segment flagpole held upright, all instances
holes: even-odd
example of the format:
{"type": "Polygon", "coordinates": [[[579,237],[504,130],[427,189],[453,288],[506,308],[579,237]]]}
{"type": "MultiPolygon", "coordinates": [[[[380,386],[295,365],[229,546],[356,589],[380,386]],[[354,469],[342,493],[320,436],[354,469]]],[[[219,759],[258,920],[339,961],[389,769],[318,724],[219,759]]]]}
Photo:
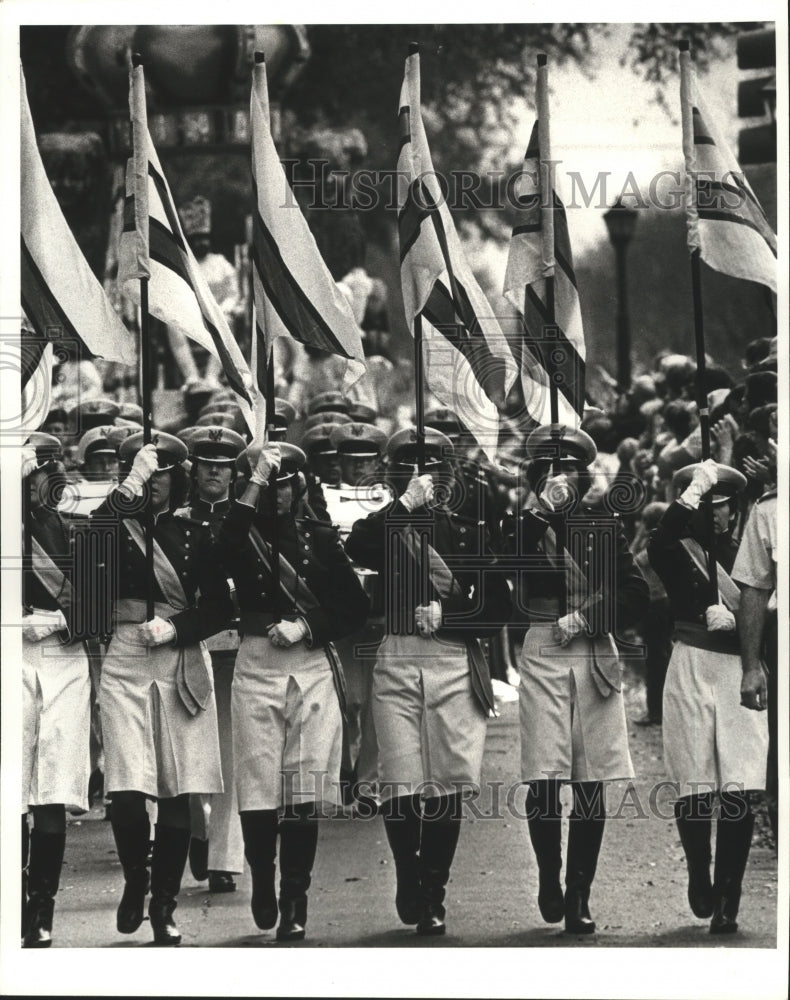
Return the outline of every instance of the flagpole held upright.
{"type": "MultiPolygon", "coordinates": [[[[277,511],[277,484],[278,470],[273,470],[269,478],[267,501],[268,501],[268,512],[271,522],[272,581],[273,589],[274,617],[277,622],[281,621],[280,610],[280,550],[277,511]]],[[[268,357],[267,372],[266,401],[266,443],[270,441],[270,436],[275,427],[275,386],[274,363],[274,344],[272,343],[268,357]]]]}
{"type": "MultiPolygon", "coordinates": [[[[143,445],[150,445],[152,436],[152,401],[150,336],[148,284],[150,275],[149,248],[148,165],[146,100],[142,58],[139,53],[131,53],[130,106],[132,129],[132,158],[129,165],[134,177],[134,220],[136,240],[136,270],[140,285],[140,362],[141,402],[143,414],[143,445]]],[[[154,618],[154,515],[149,487],[146,494],[144,515],[146,578],[146,617],[149,622],[154,618]]]]}
{"type": "MultiPolygon", "coordinates": [[[[692,112],[694,106],[693,85],[693,73],[688,39],[678,42],[681,80],[681,105],[684,155],[686,168],[685,197],[692,291],[696,362],[696,377],[695,381],[701,440],[701,455],[703,462],[711,457],[710,434],[710,417],[706,389],[706,365],[703,306],[701,280],[699,233],[694,169],[695,165],[695,152],[692,112]]],[[[710,491],[703,500],[706,531],[709,542],[707,550],[709,588],[709,599],[713,605],[720,603],[718,586],[712,493],[710,491]]]]}
{"type": "Polygon", "coordinates": [[[543,332],[543,351],[549,386],[550,410],[550,421],[557,424],[559,418],[558,386],[556,382],[551,349],[547,346],[556,325],[554,286],[555,258],[554,209],[554,196],[551,155],[548,85],[548,59],[546,53],[538,53],[537,61],[536,101],[538,118],[542,268],[545,283],[547,320],[543,332]]]}
{"type": "MultiPolygon", "coordinates": [[[[263,309],[259,315],[254,303],[255,295],[253,280],[253,311],[255,319],[252,334],[256,356],[266,357],[265,414],[265,427],[263,445],[269,444],[271,432],[275,429],[276,410],[275,403],[274,342],[272,337],[267,350],[267,343],[256,341],[259,334],[258,324],[267,322],[263,309]]],[[[277,512],[277,481],[278,471],[274,470],[270,475],[264,502],[271,529],[272,583],[275,621],[280,622],[280,551],[277,512]]],[[[268,93],[266,84],[265,53],[257,49],[254,54],[252,89],[252,99],[257,98],[265,115],[269,115],[268,93]]],[[[253,204],[253,248],[255,243],[255,228],[260,225],[259,205],[253,204]]],[[[251,162],[252,176],[255,177],[255,146],[251,144],[251,162]]],[[[259,367],[255,364],[256,378],[259,374],[259,367]]],[[[263,389],[258,378],[258,391],[263,389]]],[[[265,341],[265,337],[261,335],[261,341],[265,341]]]]}

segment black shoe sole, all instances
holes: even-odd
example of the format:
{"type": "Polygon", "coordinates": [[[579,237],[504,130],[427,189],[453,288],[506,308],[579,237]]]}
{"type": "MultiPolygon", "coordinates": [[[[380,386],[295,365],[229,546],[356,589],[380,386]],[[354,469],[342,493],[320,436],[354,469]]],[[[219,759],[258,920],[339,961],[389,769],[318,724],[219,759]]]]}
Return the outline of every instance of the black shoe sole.
{"type": "Polygon", "coordinates": [[[446,932],[446,924],[442,924],[438,926],[424,927],[416,926],[416,933],[421,936],[443,936],[446,932]]]}
{"type": "Polygon", "coordinates": [[[596,926],[594,923],[590,925],[565,926],[565,932],[569,934],[576,935],[586,936],[594,934],[596,931],[596,926]]]}
{"type": "Polygon", "coordinates": [[[176,947],[180,945],[182,940],[181,936],[172,937],[168,935],[158,936],[155,933],[153,943],[155,947],[176,947]]]}
{"type": "Polygon", "coordinates": [[[276,940],[280,942],[302,941],[305,937],[305,929],[297,932],[286,932],[282,933],[278,930],[276,936],[276,940]]]}
{"type": "Polygon", "coordinates": [[[711,925],[710,930],[710,934],[720,935],[735,934],[738,930],[738,926],[737,922],[730,923],[719,925],[711,925]]]}
{"type": "Polygon", "coordinates": [[[52,943],[52,937],[38,941],[23,940],[22,947],[26,949],[42,949],[50,947],[52,943]]]}

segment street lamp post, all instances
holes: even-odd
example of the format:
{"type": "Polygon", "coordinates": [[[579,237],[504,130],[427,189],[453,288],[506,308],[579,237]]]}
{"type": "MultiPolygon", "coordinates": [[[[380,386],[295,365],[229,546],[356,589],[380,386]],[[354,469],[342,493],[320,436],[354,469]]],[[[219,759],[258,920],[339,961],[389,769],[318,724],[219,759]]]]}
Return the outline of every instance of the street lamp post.
{"type": "Polygon", "coordinates": [[[629,391],[631,384],[631,335],[628,309],[626,251],[634,233],[637,217],[637,211],[624,205],[619,198],[614,206],[604,215],[609,237],[615,251],[617,278],[617,338],[616,349],[618,386],[622,392],[629,391]]]}

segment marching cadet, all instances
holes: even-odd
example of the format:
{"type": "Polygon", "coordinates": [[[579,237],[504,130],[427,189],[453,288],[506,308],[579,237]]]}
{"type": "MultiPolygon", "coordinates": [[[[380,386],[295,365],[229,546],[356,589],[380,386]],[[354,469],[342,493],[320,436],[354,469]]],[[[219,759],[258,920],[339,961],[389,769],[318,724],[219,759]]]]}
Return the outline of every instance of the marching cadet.
{"type": "Polygon", "coordinates": [[[331,440],[331,433],[338,424],[334,422],[324,422],[321,414],[321,422],[315,424],[306,430],[301,439],[300,446],[307,456],[307,465],[306,472],[315,478],[319,485],[337,485],[340,481],[340,469],[337,451],[331,440]]]}
{"type": "Polygon", "coordinates": [[[125,438],[118,453],[122,462],[132,463],[129,475],[93,514],[94,520],[117,524],[119,566],[114,634],[103,662],[99,699],[102,713],[107,789],[112,798],[112,828],[125,879],[124,892],[117,911],[117,931],[133,934],[142,922],[149,877],[146,865],[149,841],[149,821],[145,799],[158,803],[150,878],[151,897],[148,909],[155,945],[178,945],[182,938],[172,918],[190,845],[189,795],[223,792],[216,707],[209,658],[202,640],[222,629],[231,618],[232,608],[226,576],[217,570],[210,529],[198,521],[172,515],[184,497],[186,446],[170,434],[153,431],[150,445],[144,445],[142,433],[125,438]],[[154,517],[154,619],[146,621],[149,581],[145,563],[144,494],[149,494],[154,517]]]}
{"type": "MultiPolygon", "coordinates": [[[[477,520],[485,518],[492,545],[497,550],[501,548],[499,534],[502,519],[507,510],[507,494],[499,487],[503,470],[488,461],[475,441],[463,427],[457,415],[448,408],[435,408],[425,413],[425,425],[446,434],[452,443],[454,451],[452,466],[458,488],[458,498],[453,502],[459,513],[468,518],[477,520]],[[478,454],[478,461],[468,456],[478,454]]],[[[492,679],[498,699],[517,700],[516,690],[507,684],[509,671],[511,679],[518,681],[512,655],[509,628],[506,627],[489,641],[488,658],[492,679]]]]}
{"type": "Polygon", "coordinates": [[[675,641],[664,688],[663,709],[664,760],[669,775],[679,786],[675,817],[688,868],[688,901],[693,914],[700,918],[711,918],[711,934],[735,934],[743,878],[750,850],[754,821],[748,793],[765,788],[768,734],[763,701],[741,695],[745,680],[735,616],[741,599],[738,586],[729,575],[738,549],[731,537],[731,525],[737,513],[737,498],[747,484],[744,475],[729,467],[709,460],[677,470],[672,480],[679,497],[669,506],[648,544],[649,561],[663,583],[671,603],[675,626],[675,641]],[[716,558],[719,601],[712,601],[706,561],[712,543],[716,558]],[[710,877],[713,794],[719,797],[713,882],[710,877]],[[702,504],[708,493],[712,493],[714,538],[710,540],[702,504]]]}
{"type": "MultiPolygon", "coordinates": [[[[362,628],[337,644],[347,685],[347,712],[352,790],[356,789],[358,793],[371,800],[375,800],[377,777],[377,747],[371,700],[373,667],[375,660],[375,649],[383,635],[383,600],[380,590],[378,572],[355,566],[355,571],[371,601],[373,614],[362,628]]],[[[365,422],[336,425],[330,435],[330,441],[337,451],[342,481],[336,486],[324,485],[323,492],[329,518],[338,531],[342,544],[349,536],[354,522],[391,504],[395,498],[389,488],[380,482],[381,451],[387,439],[383,431],[365,422]]]]}
{"type": "Polygon", "coordinates": [[[487,667],[478,639],[500,631],[510,612],[508,584],[490,557],[481,524],[467,520],[434,499],[452,494],[451,443],[443,433],[425,428],[425,473],[416,474],[418,451],[416,430],[405,427],[388,440],[389,482],[398,501],[354,524],[345,549],[355,563],[384,574],[385,632],[373,673],[373,711],[379,751],[379,792],[387,837],[395,863],[397,884],[395,904],[399,918],[422,935],[445,934],[445,891],[460,831],[462,797],[478,788],[488,719],[495,706],[487,667]]]}
{"type": "Polygon", "coordinates": [[[90,712],[90,682],[88,658],[81,633],[75,628],[73,583],[68,565],[72,560],[71,523],[56,511],[58,500],[66,482],[59,439],[39,431],[30,436],[23,450],[24,503],[26,547],[29,554],[23,577],[22,660],[23,696],[22,798],[22,928],[23,948],[42,948],[51,946],[55,895],[58,891],[66,841],[66,808],[88,811],[90,712]],[[33,828],[29,830],[28,813],[32,814],[33,828]]]}
{"type": "Polygon", "coordinates": [[[64,450],[66,469],[71,470],[76,460],[76,454],[77,450],[76,439],[85,435],[88,431],[101,426],[113,425],[120,412],[120,407],[114,400],[104,397],[96,397],[81,400],[70,407],[68,411],[69,436],[69,443],[64,450]]]}
{"type": "Polygon", "coordinates": [[[296,412],[292,405],[282,398],[276,397],[274,401],[275,408],[274,423],[269,432],[269,438],[270,442],[275,442],[284,441],[289,427],[296,418],[296,412]]]}
{"type": "Polygon", "coordinates": [[[307,463],[301,474],[305,479],[306,491],[301,505],[309,510],[309,515],[323,521],[330,522],[323,490],[324,485],[337,485],[340,479],[340,471],[336,448],[331,442],[331,433],[335,426],[353,422],[345,413],[333,411],[323,411],[306,418],[303,427],[303,435],[300,443],[307,456],[307,463]]]}
{"type": "MultiPolygon", "coordinates": [[[[199,882],[208,878],[210,893],[234,892],[236,885],[233,875],[243,872],[243,843],[235,792],[231,714],[231,689],[235,659],[239,644],[238,628],[228,627],[207,638],[206,647],[210,651],[219,730],[223,793],[190,797],[192,829],[189,858],[192,874],[199,882]]],[[[245,447],[245,440],[233,430],[220,426],[197,427],[189,436],[191,490],[189,505],[176,511],[176,515],[198,521],[210,530],[213,538],[217,537],[220,524],[230,508],[230,493],[235,475],[235,462],[245,447]]]]}
{"type": "Polygon", "coordinates": [[[527,806],[528,831],[538,864],[540,914],[547,923],[565,922],[566,932],[589,935],[597,929],[589,911],[589,898],[605,827],[604,782],[632,777],[620,667],[613,635],[636,623],[648,609],[648,588],[636,567],[618,516],[586,506],[583,499],[591,483],[587,469],[597,454],[593,440],[585,433],[556,423],[535,428],[526,440],[526,479],[536,499],[503,525],[506,549],[516,561],[519,609],[530,622],[519,659],[522,780],[528,783],[527,806]],[[574,798],[568,837],[564,897],[560,882],[562,868],[560,783],[571,783],[574,798]],[[563,559],[558,556],[557,539],[565,541],[563,559]]]}
{"type": "Polygon", "coordinates": [[[63,510],[71,514],[86,517],[101,503],[118,482],[118,456],[116,448],[109,439],[109,435],[115,428],[111,425],[102,425],[90,429],[82,435],[76,453],[76,463],[82,475],[81,479],[71,484],[63,500],[63,510]]]}
{"type": "Polygon", "coordinates": [[[249,480],[241,499],[233,502],[220,530],[217,548],[235,582],[240,612],[240,643],[232,688],[232,711],[237,793],[246,855],[252,875],[251,913],[259,929],[272,929],[280,912],[277,940],[294,941],[304,938],[307,915],[307,895],[317,846],[319,809],[322,802],[337,806],[342,743],[343,680],[341,667],[331,641],[353,633],[363,625],[370,605],[331,525],[294,517],[304,452],[292,445],[277,443],[245,450],[249,480]],[[284,810],[280,824],[280,900],[275,895],[274,876],[279,810],[284,810]],[[270,478],[276,471],[276,496],[268,494],[270,478]],[[273,571],[273,551],[279,551],[279,566],[273,571]]]}

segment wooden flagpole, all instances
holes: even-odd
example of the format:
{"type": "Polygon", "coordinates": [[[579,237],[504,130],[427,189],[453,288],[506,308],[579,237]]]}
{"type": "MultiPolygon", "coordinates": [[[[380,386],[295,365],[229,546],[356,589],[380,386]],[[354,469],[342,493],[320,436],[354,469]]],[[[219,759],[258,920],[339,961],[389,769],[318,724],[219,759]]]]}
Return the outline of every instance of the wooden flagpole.
{"type": "MultiPolygon", "coordinates": [[[[711,457],[710,433],[710,416],[706,388],[706,361],[704,331],[704,317],[700,266],[701,254],[700,247],[690,248],[690,259],[696,359],[696,392],[700,427],[702,462],[711,457]]],[[[689,41],[684,39],[678,43],[681,77],[681,96],[684,152],[686,156],[686,170],[689,171],[689,154],[693,157],[694,143],[692,113],[693,100],[692,87],[692,72],[689,41]]],[[[708,541],[707,558],[709,585],[709,600],[712,605],[720,603],[716,554],[712,491],[709,491],[703,500],[705,524],[708,541]]],[[[695,178],[691,175],[686,184],[686,212],[696,214],[695,178]]]]}
{"type": "MultiPolygon", "coordinates": [[[[552,172],[548,92],[547,85],[547,54],[539,53],[537,57],[537,73],[536,100],[538,116],[540,199],[542,249],[546,300],[545,304],[547,321],[543,329],[542,355],[549,385],[550,420],[553,425],[559,423],[559,396],[552,357],[551,340],[556,329],[556,319],[554,277],[554,196],[552,172]]],[[[557,555],[560,566],[564,566],[564,553],[566,546],[566,527],[564,517],[558,519],[555,530],[557,555]]],[[[561,618],[567,613],[567,586],[560,589],[559,610],[561,618]]],[[[552,459],[553,473],[557,476],[561,471],[561,458],[558,443],[552,459]]]]}
{"type": "MultiPolygon", "coordinates": [[[[415,420],[417,439],[416,443],[417,453],[417,466],[420,474],[424,473],[426,460],[425,452],[424,395],[424,364],[422,314],[418,313],[414,318],[414,327],[413,331],[414,341],[415,373],[415,420]]],[[[408,58],[415,54],[419,60],[419,42],[410,42],[408,48],[408,58]]],[[[409,134],[411,134],[411,120],[409,126],[409,134]]],[[[412,111],[410,106],[409,111],[410,120],[412,111]]]]}
{"type": "MultiPolygon", "coordinates": [[[[280,574],[280,551],[277,506],[277,469],[270,474],[265,504],[270,525],[271,536],[272,576],[274,615],[276,621],[281,621],[280,574]]],[[[265,420],[264,445],[269,443],[270,436],[276,425],[274,351],[273,341],[268,352],[266,374],[265,420]]],[[[265,53],[257,49],[254,54],[253,83],[254,88],[258,86],[258,79],[265,74],[265,53]]],[[[257,311],[253,310],[254,319],[252,333],[252,338],[257,338],[257,323],[265,323],[265,315],[257,317],[257,311]]],[[[259,208],[256,203],[253,207],[253,235],[259,208]]],[[[252,298],[254,306],[254,281],[252,277],[253,262],[251,266],[252,298]]],[[[256,343],[256,351],[265,350],[265,344],[256,343]]],[[[251,147],[251,157],[254,156],[254,143],[251,147]]]]}
{"type": "MultiPolygon", "coordinates": [[[[150,332],[148,289],[149,277],[140,277],[140,366],[141,392],[143,416],[143,445],[151,444],[152,432],[152,402],[150,332]]],[[[155,580],[153,564],[154,560],[154,517],[150,481],[146,487],[144,517],[145,539],[146,593],[146,616],[149,621],[154,618],[154,596],[155,580]]],[[[139,53],[132,53],[132,64],[134,68],[142,67],[142,60],[139,53]]]]}
{"type": "MultiPolygon", "coordinates": [[[[551,338],[547,335],[550,330],[553,334],[556,324],[554,285],[554,196],[552,178],[549,108],[547,85],[547,54],[539,53],[537,57],[538,76],[536,90],[536,99],[538,116],[540,201],[543,266],[548,273],[544,274],[546,300],[545,304],[547,320],[544,329],[543,359],[549,382],[550,419],[553,424],[559,421],[558,387],[554,377],[552,354],[547,345],[551,338]]],[[[559,466],[555,464],[555,472],[559,471],[559,466]]]]}

